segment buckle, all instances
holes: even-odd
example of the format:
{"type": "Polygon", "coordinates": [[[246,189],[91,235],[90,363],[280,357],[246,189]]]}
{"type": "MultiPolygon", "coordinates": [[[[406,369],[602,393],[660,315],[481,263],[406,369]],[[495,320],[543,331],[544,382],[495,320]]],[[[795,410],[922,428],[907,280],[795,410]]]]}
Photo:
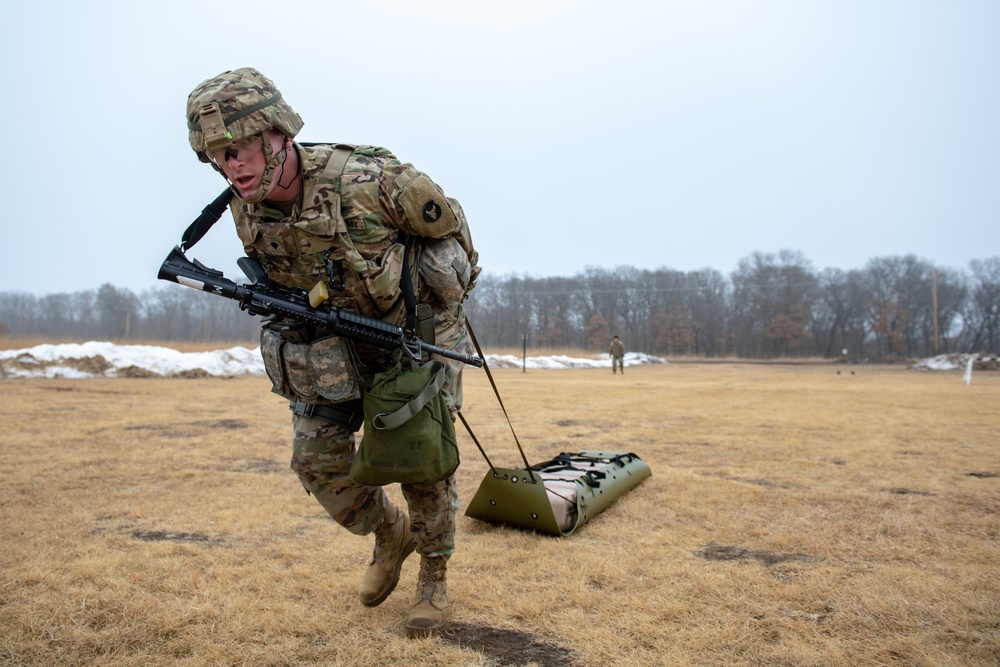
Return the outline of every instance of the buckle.
{"type": "Polygon", "coordinates": [[[289,409],[296,415],[308,418],[312,418],[317,404],[310,404],[295,400],[294,402],[290,402],[289,409]]]}

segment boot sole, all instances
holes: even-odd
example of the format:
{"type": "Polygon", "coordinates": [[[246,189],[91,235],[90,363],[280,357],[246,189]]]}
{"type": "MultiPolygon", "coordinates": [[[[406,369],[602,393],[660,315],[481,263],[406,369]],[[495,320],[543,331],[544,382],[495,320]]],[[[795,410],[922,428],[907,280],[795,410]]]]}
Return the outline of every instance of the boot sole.
{"type": "Polygon", "coordinates": [[[441,634],[443,630],[447,625],[447,620],[438,625],[429,627],[412,627],[404,624],[405,635],[409,638],[420,638],[433,636],[441,634]]]}
{"type": "Polygon", "coordinates": [[[411,539],[404,548],[394,571],[393,577],[386,589],[375,598],[367,601],[362,598],[361,603],[368,607],[376,607],[386,600],[393,591],[398,583],[403,563],[408,556],[414,551],[416,546],[415,541],[411,539]]]}

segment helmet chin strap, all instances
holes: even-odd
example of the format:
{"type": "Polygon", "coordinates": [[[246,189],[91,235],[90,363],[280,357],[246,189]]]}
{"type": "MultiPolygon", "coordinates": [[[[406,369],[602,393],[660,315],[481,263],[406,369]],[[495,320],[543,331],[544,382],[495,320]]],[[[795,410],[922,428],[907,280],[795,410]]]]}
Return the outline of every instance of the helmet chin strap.
{"type": "Polygon", "coordinates": [[[268,191],[273,178],[276,167],[284,161],[287,155],[287,149],[283,146],[281,150],[276,153],[273,152],[270,142],[265,137],[264,146],[263,145],[266,161],[265,170],[260,185],[253,195],[244,198],[238,191],[235,186],[230,183],[230,187],[237,197],[249,203],[258,203],[263,200],[268,191]]]}

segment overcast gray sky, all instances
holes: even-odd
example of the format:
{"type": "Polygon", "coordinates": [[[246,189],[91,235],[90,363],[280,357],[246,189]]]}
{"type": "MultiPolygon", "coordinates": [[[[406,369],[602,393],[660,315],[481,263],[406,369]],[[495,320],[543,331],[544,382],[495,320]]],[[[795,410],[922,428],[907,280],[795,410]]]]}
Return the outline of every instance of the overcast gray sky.
{"type": "MultiPolygon", "coordinates": [[[[196,161],[185,140],[184,101],[194,85],[225,70],[252,65],[271,77],[306,123],[298,139],[383,145],[427,173],[465,207],[487,273],[572,276],[590,266],[730,270],[754,251],[798,250],[818,268],[860,269],[870,258],[913,253],[946,269],[1000,254],[1000,2],[993,0],[556,1],[384,0],[377,2],[62,1],[3,2],[0,65],[5,90],[0,110],[9,141],[1,173],[0,291],[73,292],[107,283],[140,291],[156,285],[157,267],[192,219],[225,186],[219,175],[196,161]]],[[[189,254],[234,276],[241,248],[228,215],[189,254]]]]}

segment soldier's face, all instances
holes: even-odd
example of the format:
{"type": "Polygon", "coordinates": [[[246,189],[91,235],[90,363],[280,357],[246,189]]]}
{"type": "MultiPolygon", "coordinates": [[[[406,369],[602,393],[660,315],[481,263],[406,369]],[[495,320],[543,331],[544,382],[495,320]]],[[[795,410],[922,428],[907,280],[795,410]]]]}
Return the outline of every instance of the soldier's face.
{"type": "MultiPolygon", "coordinates": [[[[242,198],[250,198],[256,193],[262,181],[266,168],[265,152],[263,148],[263,141],[271,142],[272,154],[281,149],[281,135],[268,130],[264,135],[239,142],[232,148],[225,149],[209,156],[217,164],[236,189],[242,198]]],[[[271,186],[272,190],[274,186],[273,180],[271,186]]]]}

